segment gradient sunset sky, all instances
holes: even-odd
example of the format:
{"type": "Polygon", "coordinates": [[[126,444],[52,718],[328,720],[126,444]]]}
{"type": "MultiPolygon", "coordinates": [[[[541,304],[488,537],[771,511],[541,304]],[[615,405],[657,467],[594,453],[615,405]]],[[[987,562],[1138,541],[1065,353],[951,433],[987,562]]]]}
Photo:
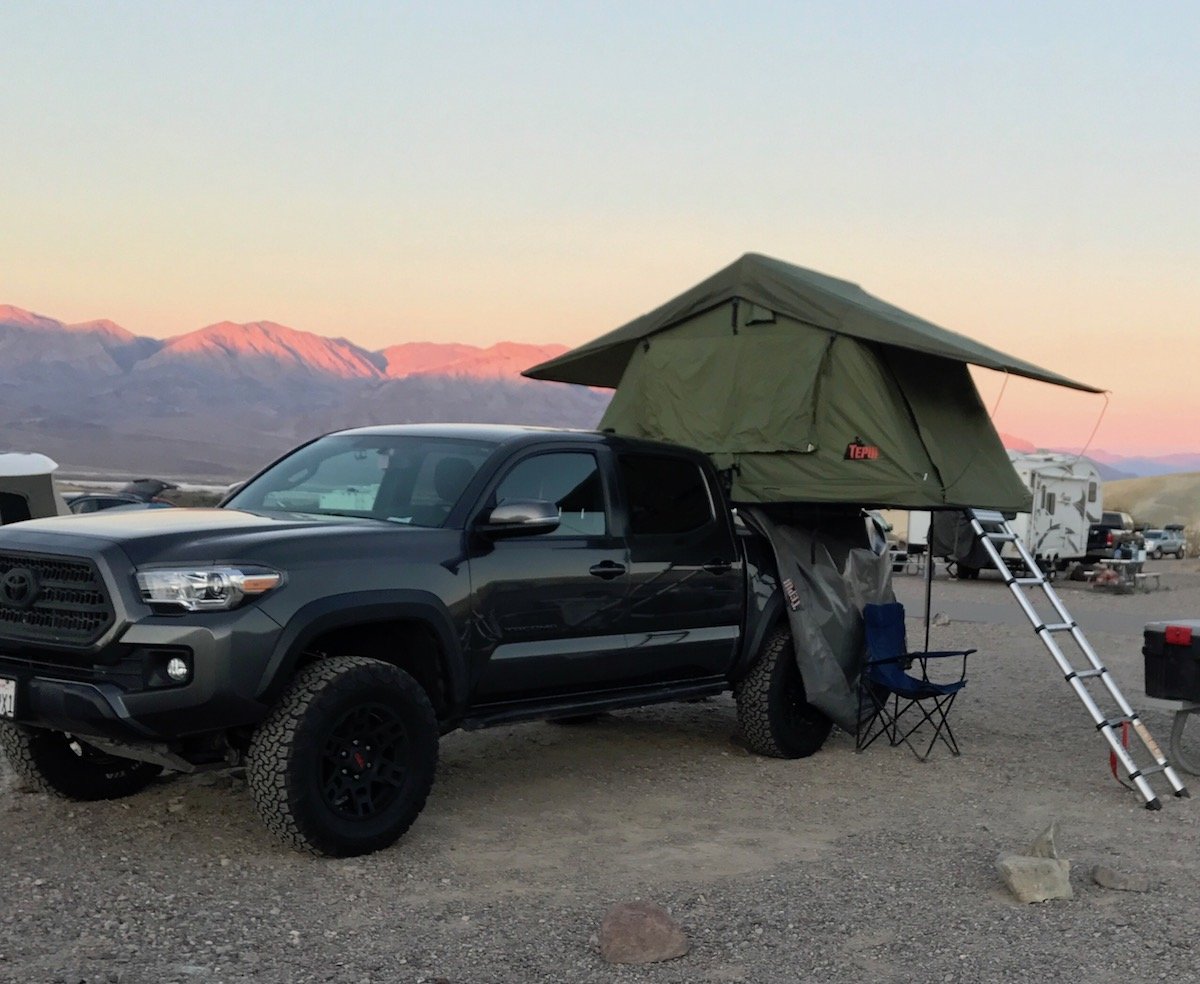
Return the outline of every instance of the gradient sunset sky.
{"type": "MultiPolygon", "coordinates": [[[[1200,7],[1194,3],[328,3],[5,2],[0,13],[6,52],[0,102],[4,139],[0,204],[0,300],[68,321],[107,317],[142,335],[168,336],[218,321],[268,319],[377,348],[409,340],[582,342],[636,316],[751,250],[843,277],[926,318],[1113,394],[1094,446],[1127,454],[1200,450],[1200,7]]],[[[1080,445],[1088,439],[1105,400],[1014,379],[999,400],[997,427],[1045,445],[1080,445]]],[[[991,407],[1001,380],[981,372],[980,390],[991,407]]]]}

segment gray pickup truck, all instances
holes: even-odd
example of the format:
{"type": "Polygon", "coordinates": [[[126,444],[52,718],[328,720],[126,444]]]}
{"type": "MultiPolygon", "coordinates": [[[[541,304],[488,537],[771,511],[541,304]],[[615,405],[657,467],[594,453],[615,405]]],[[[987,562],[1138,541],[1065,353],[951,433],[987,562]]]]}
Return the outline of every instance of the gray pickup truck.
{"type": "Polygon", "coordinates": [[[328,435],[298,448],[246,483],[221,508],[120,511],[20,522],[0,530],[0,747],[25,780],[68,799],[103,799],[135,793],[166,769],[189,771],[246,763],[252,798],[267,827],[296,848],[331,855],[357,855],[391,845],[418,816],[433,782],[439,738],[450,731],[536,719],[562,719],[733,690],[745,742],[758,753],[791,759],[815,753],[830,732],[831,720],[807,702],[770,545],[736,518],[710,461],[697,451],[605,434],[495,426],[431,425],[365,428],[328,435]]]}

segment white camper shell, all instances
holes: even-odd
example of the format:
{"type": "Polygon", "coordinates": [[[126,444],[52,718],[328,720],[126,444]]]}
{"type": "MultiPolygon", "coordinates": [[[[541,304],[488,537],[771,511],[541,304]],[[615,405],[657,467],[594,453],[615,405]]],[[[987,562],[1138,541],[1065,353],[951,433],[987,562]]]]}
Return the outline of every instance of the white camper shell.
{"type": "Polygon", "coordinates": [[[0,453],[0,526],[21,521],[69,514],[69,510],[54,485],[52,475],[58,464],[44,454],[23,452],[0,453]]]}
{"type": "MultiPolygon", "coordinates": [[[[1089,526],[1100,522],[1103,505],[1101,478],[1095,466],[1088,460],[1075,455],[1049,452],[1026,453],[1010,451],[1009,456],[1014,468],[1032,495],[1032,512],[1019,514],[1009,525],[1045,572],[1065,570],[1073,561],[1081,561],[1086,557],[1089,526]]],[[[1018,562],[1015,548],[1010,544],[1005,544],[1005,555],[1018,562]]]]}

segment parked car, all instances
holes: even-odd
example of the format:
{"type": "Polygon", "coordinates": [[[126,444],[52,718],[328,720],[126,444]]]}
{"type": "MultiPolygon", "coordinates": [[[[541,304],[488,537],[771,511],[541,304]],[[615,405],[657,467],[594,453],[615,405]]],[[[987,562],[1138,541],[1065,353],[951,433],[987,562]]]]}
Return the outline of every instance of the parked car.
{"type": "Polygon", "coordinates": [[[172,503],[162,499],[148,499],[129,493],[120,492],[86,493],[65,493],[64,498],[72,514],[85,514],[114,508],[135,509],[170,507],[172,503]]]}
{"type": "Polygon", "coordinates": [[[1187,544],[1182,529],[1172,528],[1147,529],[1144,534],[1146,548],[1152,557],[1159,559],[1168,554],[1173,554],[1177,559],[1181,559],[1185,556],[1187,544]]]}
{"type": "Polygon", "coordinates": [[[85,514],[113,508],[152,508],[172,506],[174,504],[161,497],[162,493],[178,487],[162,480],[142,478],[127,483],[120,491],[110,492],[79,492],[65,494],[64,498],[71,512],[75,514],[85,514]]]}
{"type": "Polygon", "coordinates": [[[1090,562],[1116,558],[1140,549],[1146,543],[1143,534],[1136,531],[1133,519],[1129,513],[1113,511],[1103,511],[1100,522],[1089,526],[1086,556],[1085,561],[1090,562]]]}
{"type": "MultiPolygon", "coordinates": [[[[421,811],[433,782],[441,734],[532,719],[561,719],[733,690],[745,743],[757,753],[793,759],[817,752],[833,727],[830,718],[809,703],[791,643],[789,614],[770,544],[736,517],[710,460],[699,451],[605,434],[494,426],[424,425],[365,428],[319,437],[267,468],[216,509],[171,509],[132,525],[104,516],[31,522],[0,531],[0,566],[22,576],[19,596],[0,583],[0,747],[25,780],[70,799],[103,799],[135,793],[166,768],[187,772],[245,762],[252,798],[265,824],[283,841],[302,850],[339,856],[365,853],[394,843],[421,811]]],[[[859,539],[869,548],[866,526],[855,511],[859,539]]]]}

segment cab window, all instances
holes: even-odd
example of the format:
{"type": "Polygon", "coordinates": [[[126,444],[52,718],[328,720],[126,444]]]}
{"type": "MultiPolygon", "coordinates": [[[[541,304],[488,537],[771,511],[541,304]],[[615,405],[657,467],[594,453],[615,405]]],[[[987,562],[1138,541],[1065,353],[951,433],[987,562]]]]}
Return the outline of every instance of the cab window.
{"type": "Polygon", "coordinates": [[[524,459],[513,466],[496,488],[495,505],[518,500],[538,500],[554,503],[560,510],[560,526],[546,536],[605,536],[608,530],[603,488],[596,458],[588,452],[551,452],[524,459]]]}

